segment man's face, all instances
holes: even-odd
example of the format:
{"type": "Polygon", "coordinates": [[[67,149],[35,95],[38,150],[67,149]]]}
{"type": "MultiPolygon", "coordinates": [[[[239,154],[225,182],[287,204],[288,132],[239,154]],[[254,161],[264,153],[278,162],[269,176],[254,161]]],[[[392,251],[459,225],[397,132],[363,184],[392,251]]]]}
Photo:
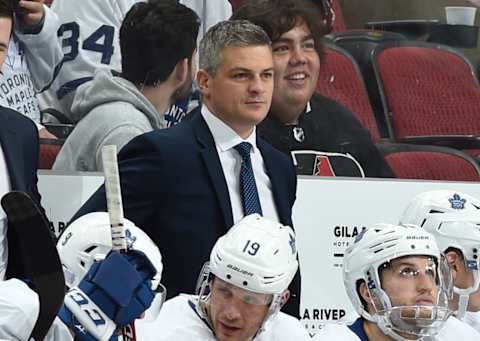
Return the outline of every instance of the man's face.
{"type": "Polygon", "coordinates": [[[259,294],[250,292],[239,288],[215,277],[211,285],[211,294],[208,307],[208,314],[218,341],[248,341],[253,338],[261,326],[269,310],[270,295],[259,294]]]}
{"type": "Polygon", "coordinates": [[[285,123],[294,123],[303,110],[313,94],[317,84],[320,67],[320,59],[315,47],[315,43],[310,30],[306,24],[302,21],[298,20],[296,26],[289,31],[281,35],[273,44],[273,52],[275,76],[275,82],[274,93],[272,103],[272,111],[279,114],[281,120],[285,123]]]}
{"type": "Polygon", "coordinates": [[[426,306],[436,304],[438,290],[437,281],[437,275],[436,264],[432,259],[422,256],[412,256],[396,259],[391,262],[389,267],[382,271],[381,277],[382,287],[389,297],[393,306],[403,306],[422,305],[426,306]]]}
{"type": "Polygon", "coordinates": [[[204,70],[198,71],[197,82],[203,94],[205,103],[212,113],[233,129],[239,135],[244,138],[250,135],[254,127],[264,119],[270,107],[273,89],[273,62],[271,49],[269,45],[261,45],[247,47],[229,46],[223,49],[221,55],[221,61],[214,76],[209,74],[204,70]]]}
{"type": "Polygon", "coordinates": [[[10,40],[12,26],[12,22],[10,18],[1,17],[0,20],[0,68],[2,67],[7,55],[9,42],[10,40]]]}

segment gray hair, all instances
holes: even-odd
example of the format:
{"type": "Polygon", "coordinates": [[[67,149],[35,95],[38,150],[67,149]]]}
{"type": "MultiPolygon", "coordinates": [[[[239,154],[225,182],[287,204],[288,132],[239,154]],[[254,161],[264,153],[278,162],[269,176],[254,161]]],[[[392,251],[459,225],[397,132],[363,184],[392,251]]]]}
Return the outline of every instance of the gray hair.
{"type": "Polygon", "coordinates": [[[229,46],[247,47],[248,46],[271,45],[271,40],[262,28],[246,20],[229,20],[220,22],[210,28],[204,36],[200,43],[199,50],[199,68],[207,71],[210,75],[215,75],[218,66],[221,62],[222,55],[221,54],[223,49],[229,46]]]}

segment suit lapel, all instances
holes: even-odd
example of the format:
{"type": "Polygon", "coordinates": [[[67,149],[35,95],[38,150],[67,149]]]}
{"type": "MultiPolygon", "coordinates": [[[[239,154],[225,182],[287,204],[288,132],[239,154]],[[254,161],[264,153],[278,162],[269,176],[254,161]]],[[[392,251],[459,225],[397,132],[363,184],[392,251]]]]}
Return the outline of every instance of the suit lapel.
{"type": "Polygon", "coordinates": [[[17,190],[25,190],[26,185],[20,175],[24,168],[24,159],[23,155],[22,142],[13,127],[8,124],[8,118],[6,115],[1,118],[0,135],[0,142],[2,146],[3,153],[4,153],[10,178],[12,189],[17,190]]]}
{"type": "Polygon", "coordinates": [[[281,165],[275,157],[275,153],[269,152],[272,147],[268,146],[265,141],[257,137],[257,145],[262,155],[265,164],[266,170],[272,185],[272,190],[276,207],[280,220],[284,224],[290,224],[291,219],[290,214],[290,210],[289,197],[290,197],[286,183],[289,180],[285,178],[286,173],[282,170],[278,170],[278,166],[281,165]]]}
{"type": "Polygon", "coordinates": [[[195,115],[190,121],[201,149],[200,153],[205,165],[214,188],[225,222],[225,227],[233,226],[233,218],[231,204],[224,173],[217,151],[213,137],[199,110],[190,114],[195,115]]]}

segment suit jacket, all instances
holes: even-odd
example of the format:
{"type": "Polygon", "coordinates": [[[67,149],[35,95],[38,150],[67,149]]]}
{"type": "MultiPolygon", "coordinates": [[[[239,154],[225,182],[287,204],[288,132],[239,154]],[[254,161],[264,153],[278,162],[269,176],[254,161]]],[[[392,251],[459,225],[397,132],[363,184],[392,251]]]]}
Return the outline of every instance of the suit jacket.
{"type": "MultiPolygon", "coordinates": [[[[164,267],[161,281],[166,285],[169,298],[181,293],[194,293],[197,277],[215,242],[221,236],[233,225],[232,211],[227,186],[213,137],[199,110],[190,114],[191,118],[172,128],[154,131],[137,137],[124,147],[119,154],[119,166],[125,217],[131,220],[146,232],[158,246],[162,254],[164,267]]],[[[258,137],[257,144],[262,154],[266,168],[272,184],[272,189],[279,218],[283,224],[292,225],[291,211],[296,195],[296,175],[291,161],[264,141],[258,137]]],[[[101,186],[76,214],[73,219],[87,213],[106,209],[105,186],[101,186]]],[[[300,279],[298,273],[291,289],[292,297],[286,311],[298,317],[299,303],[300,279]]]]}
{"type": "MultiPolygon", "coordinates": [[[[0,107],[0,142],[5,158],[10,179],[11,190],[16,190],[23,191],[29,194],[39,207],[41,198],[37,188],[37,173],[39,150],[38,130],[33,122],[28,118],[13,110],[4,107],[0,107]]],[[[16,235],[9,227],[7,234],[9,250],[7,273],[7,278],[15,277],[22,278],[24,273],[23,265],[17,248],[16,235]]]]}

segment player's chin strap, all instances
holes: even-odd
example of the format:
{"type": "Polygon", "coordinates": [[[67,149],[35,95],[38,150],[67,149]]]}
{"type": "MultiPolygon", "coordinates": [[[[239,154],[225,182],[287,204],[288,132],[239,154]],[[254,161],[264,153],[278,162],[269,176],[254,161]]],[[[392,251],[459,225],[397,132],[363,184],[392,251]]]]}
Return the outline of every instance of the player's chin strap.
{"type": "Polygon", "coordinates": [[[461,320],[463,319],[467,310],[468,306],[469,298],[469,294],[460,294],[459,296],[458,309],[456,313],[456,317],[461,320]]]}

